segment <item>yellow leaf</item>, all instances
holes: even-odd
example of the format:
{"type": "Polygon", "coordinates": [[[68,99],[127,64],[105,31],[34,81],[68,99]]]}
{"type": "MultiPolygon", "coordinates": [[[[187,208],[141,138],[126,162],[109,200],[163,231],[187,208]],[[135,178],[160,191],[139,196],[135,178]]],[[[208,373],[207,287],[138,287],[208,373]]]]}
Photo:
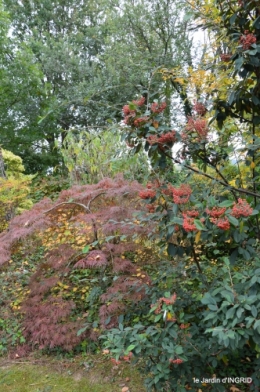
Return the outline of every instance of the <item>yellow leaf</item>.
{"type": "Polygon", "coordinates": [[[228,358],[225,356],[224,356],[221,358],[225,365],[228,365],[228,358]]]}
{"type": "Polygon", "coordinates": [[[252,161],[250,165],[250,168],[253,169],[254,169],[256,165],[255,166],[255,162],[252,161]]]}
{"type": "Polygon", "coordinates": [[[233,384],[230,388],[231,391],[234,392],[240,392],[241,390],[236,387],[235,387],[233,384]]]}
{"type": "Polygon", "coordinates": [[[200,240],[201,235],[201,231],[198,231],[195,237],[195,243],[198,243],[200,240]]]}

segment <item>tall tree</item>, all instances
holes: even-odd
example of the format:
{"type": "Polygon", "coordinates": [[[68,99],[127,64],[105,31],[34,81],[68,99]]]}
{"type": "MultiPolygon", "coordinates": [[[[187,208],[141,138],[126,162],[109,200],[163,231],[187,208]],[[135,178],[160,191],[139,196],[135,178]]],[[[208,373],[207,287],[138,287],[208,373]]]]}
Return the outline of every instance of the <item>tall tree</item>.
{"type": "MultiPolygon", "coordinates": [[[[60,158],[55,142],[62,142],[67,131],[73,127],[91,131],[94,127],[100,130],[108,125],[107,120],[121,119],[121,108],[124,102],[134,96],[149,94],[151,86],[158,91],[162,88],[161,80],[154,71],[164,67],[184,67],[191,62],[191,40],[188,33],[188,23],[185,17],[186,8],[182,0],[144,1],[123,2],[108,0],[81,2],[76,3],[72,0],[43,0],[20,1],[2,0],[10,15],[13,45],[23,52],[25,61],[21,86],[20,99],[10,105],[9,101],[2,106],[0,115],[6,119],[6,126],[2,134],[4,147],[9,149],[22,156],[25,165],[30,172],[59,164],[60,158]],[[29,71],[33,68],[33,77],[29,71]]],[[[170,103],[172,93],[170,81],[162,91],[170,103]]],[[[11,61],[6,58],[6,69],[12,69],[11,61]]],[[[17,66],[13,72],[18,74],[21,67],[17,66]]]]}
{"type": "Polygon", "coordinates": [[[5,141],[5,146],[23,156],[25,164],[32,169],[35,164],[34,154],[36,159],[47,159],[47,163],[42,161],[42,165],[53,166],[59,162],[55,148],[55,140],[63,137],[64,131],[73,125],[82,126],[88,126],[88,118],[87,113],[83,111],[86,88],[92,76],[91,68],[96,55],[101,50],[100,29],[96,27],[102,18],[103,8],[101,2],[76,3],[70,0],[64,0],[53,2],[48,0],[42,1],[6,1],[4,3],[10,14],[13,39],[19,49],[26,46],[32,55],[30,65],[36,64],[40,70],[41,76],[32,90],[23,95],[23,100],[16,102],[8,112],[10,117],[15,112],[16,131],[12,131],[9,126],[5,134],[9,133],[9,141],[5,141]],[[28,139],[29,145],[27,149],[23,139],[28,139]]]}

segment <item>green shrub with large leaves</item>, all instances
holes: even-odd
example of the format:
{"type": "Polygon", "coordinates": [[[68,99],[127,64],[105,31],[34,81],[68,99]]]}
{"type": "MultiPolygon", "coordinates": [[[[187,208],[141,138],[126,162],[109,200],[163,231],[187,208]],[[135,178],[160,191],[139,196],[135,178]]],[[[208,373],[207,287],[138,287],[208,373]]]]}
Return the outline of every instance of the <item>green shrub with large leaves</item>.
{"type": "Polygon", "coordinates": [[[185,268],[185,264],[174,266],[167,263],[162,265],[142,307],[143,312],[138,321],[133,327],[125,326],[122,318],[119,328],[110,330],[107,334],[102,336],[105,346],[117,360],[122,361],[130,358],[138,362],[140,367],[147,375],[146,384],[149,391],[183,391],[187,390],[196,391],[200,388],[205,388],[216,391],[225,391],[228,383],[231,387],[232,380],[224,382],[225,378],[242,377],[237,382],[239,388],[255,390],[260,386],[259,370],[260,360],[260,335],[259,331],[260,315],[259,296],[260,274],[260,261],[257,257],[251,262],[246,262],[246,271],[243,260],[239,261],[236,267],[230,265],[228,258],[220,258],[215,262],[205,261],[204,275],[199,276],[192,265],[185,268]],[[222,381],[211,382],[202,380],[214,380],[222,381]]]}
{"type": "Polygon", "coordinates": [[[146,203],[151,216],[143,220],[157,222],[157,231],[151,232],[149,237],[158,239],[158,231],[162,247],[167,247],[168,254],[175,259],[162,279],[162,265],[159,269],[159,281],[154,280],[148,298],[142,308],[142,316],[133,327],[121,325],[102,337],[105,346],[118,360],[131,357],[130,353],[146,367],[148,390],[165,391],[197,390],[203,387],[209,390],[224,391],[234,382],[240,384],[239,389],[258,390],[260,385],[259,367],[260,363],[260,315],[259,300],[260,266],[258,242],[260,233],[259,226],[259,111],[259,42],[260,32],[258,3],[254,1],[226,2],[216,2],[224,33],[231,42],[229,48],[233,54],[223,53],[221,59],[230,72],[234,82],[225,102],[213,93],[215,116],[209,121],[207,112],[211,109],[209,104],[198,101],[184,123],[182,129],[174,130],[164,113],[166,106],[165,100],[149,102],[144,98],[134,100],[123,107],[125,127],[124,136],[137,154],[144,144],[152,166],[164,170],[168,160],[175,161],[188,175],[181,185],[163,182],[147,183],[147,189],[139,194],[146,203]],[[247,165],[248,171],[242,185],[225,174],[225,167],[230,164],[229,157],[240,152],[239,165],[247,165]],[[229,135],[222,126],[230,117],[236,125],[236,137],[240,143],[239,147],[231,145],[229,135]],[[190,187],[192,173],[210,179],[208,187],[190,187]],[[174,153],[172,149],[179,141],[184,145],[179,154],[174,153]],[[211,132],[216,134],[217,140],[211,142],[211,132]],[[183,276],[175,274],[181,267],[183,276]],[[238,381],[232,381],[232,377],[239,377],[238,381]],[[215,171],[207,172],[208,167],[215,171]]]}

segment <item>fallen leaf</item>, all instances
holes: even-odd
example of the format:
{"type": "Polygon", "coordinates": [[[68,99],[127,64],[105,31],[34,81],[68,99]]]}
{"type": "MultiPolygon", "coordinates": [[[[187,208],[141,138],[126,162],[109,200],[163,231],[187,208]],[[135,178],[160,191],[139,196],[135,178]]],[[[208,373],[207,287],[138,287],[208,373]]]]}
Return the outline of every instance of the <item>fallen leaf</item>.
{"type": "Polygon", "coordinates": [[[241,390],[236,387],[237,386],[232,385],[230,388],[231,391],[234,392],[240,392],[241,390]]]}

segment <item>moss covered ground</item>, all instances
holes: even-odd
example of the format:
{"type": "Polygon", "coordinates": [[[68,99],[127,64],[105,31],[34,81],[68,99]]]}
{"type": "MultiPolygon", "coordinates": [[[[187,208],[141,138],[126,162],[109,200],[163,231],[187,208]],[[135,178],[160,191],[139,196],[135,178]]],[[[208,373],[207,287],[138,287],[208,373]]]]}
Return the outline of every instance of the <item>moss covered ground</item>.
{"type": "Polygon", "coordinates": [[[3,392],[118,392],[145,392],[142,379],[138,371],[133,365],[125,363],[118,366],[114,366],[109,359],[98,355],[93,355],[84,357],[77,357],[73,359],[60,359],[47,357],[37,358],[32,357],[24,359],[11,360],[2,357],[0,360],[0,391],[3,392]]]}

